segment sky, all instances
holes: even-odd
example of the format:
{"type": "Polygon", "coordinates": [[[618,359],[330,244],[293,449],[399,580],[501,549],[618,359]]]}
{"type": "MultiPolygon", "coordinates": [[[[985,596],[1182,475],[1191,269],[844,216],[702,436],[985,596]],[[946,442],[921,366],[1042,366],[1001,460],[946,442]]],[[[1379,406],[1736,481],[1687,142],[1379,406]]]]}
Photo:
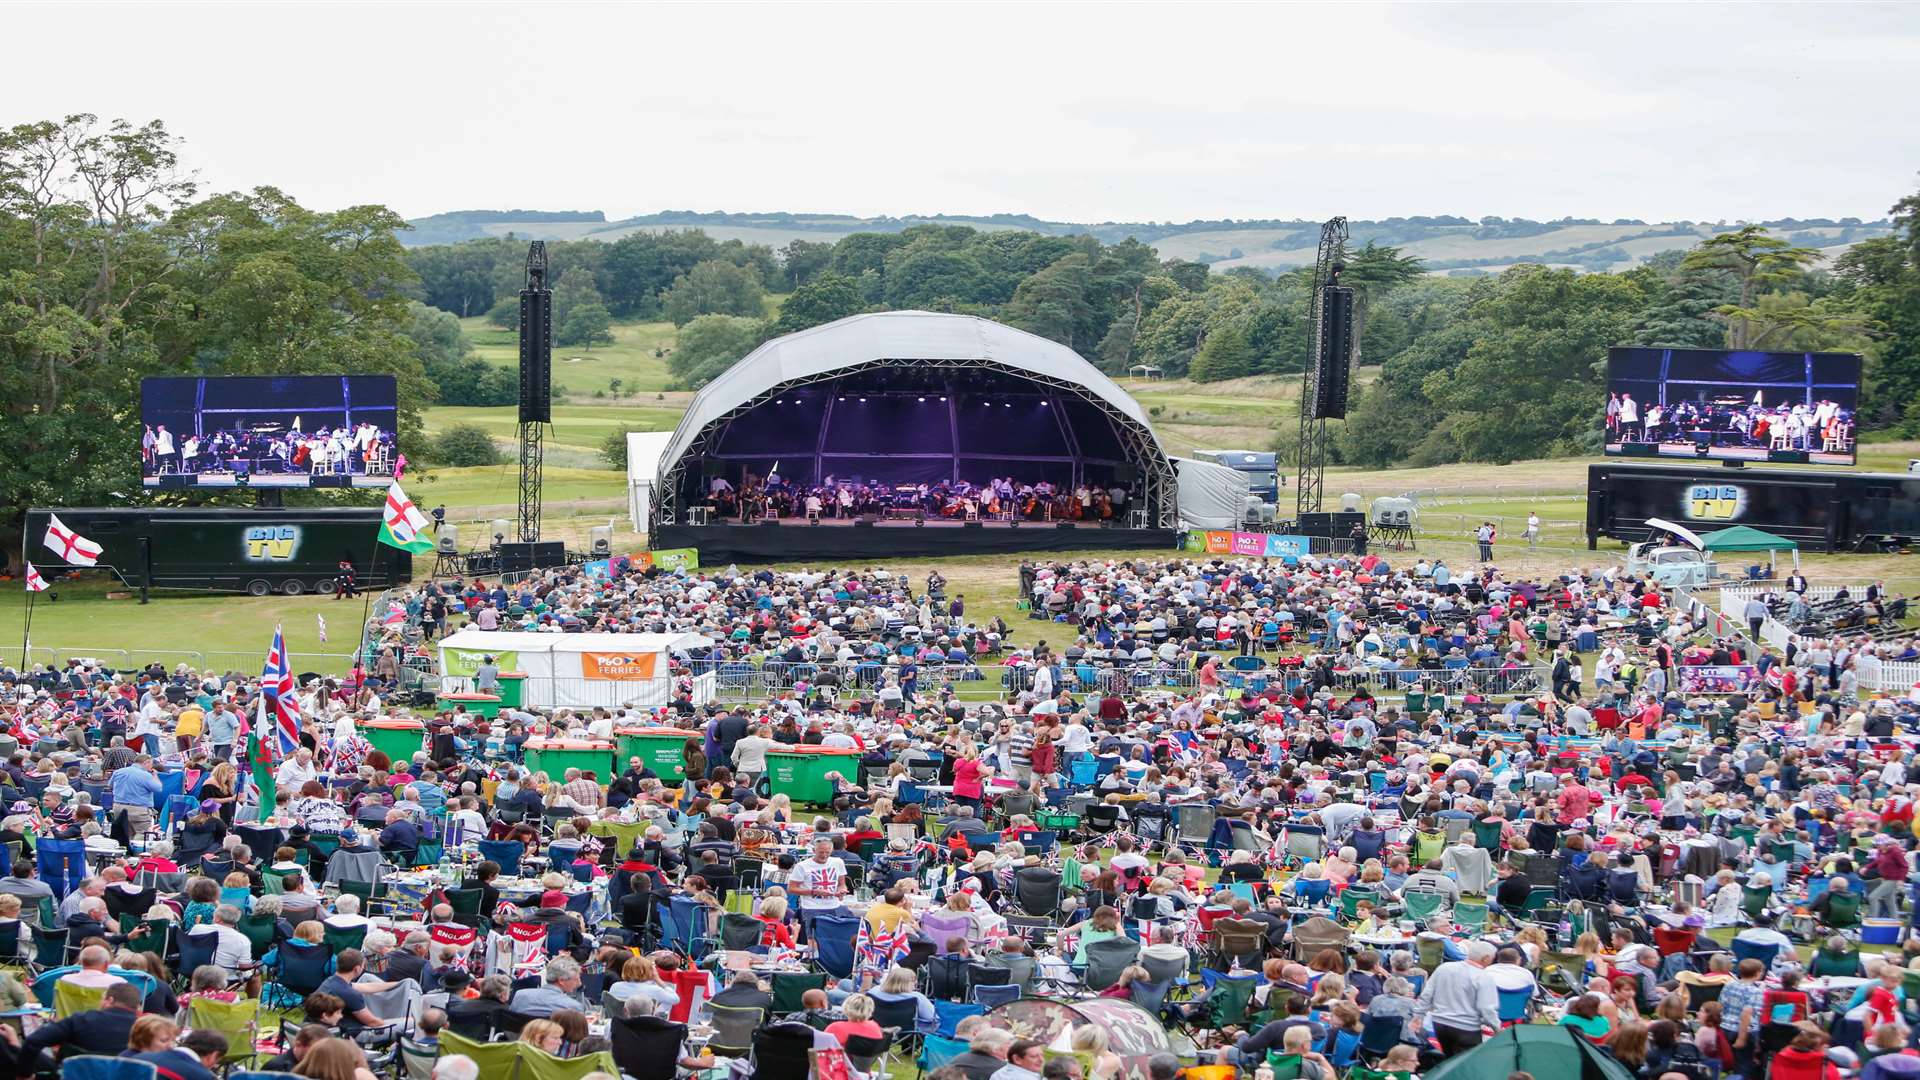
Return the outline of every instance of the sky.
{"type": "Polygon", "coordinates": [[[0,74],[0,125],[85,113],[163,122],[185,141],[180,156],[215,191],[275,185],[317,210],[379,202],[411,218],[460,208],[603,209],[611,219],[662,210],[797,211],[866,215],[1021,213],[1074,222],[1441,215],[1667,220],[1877,217],[1920,184],[1920,4],[1300,4],[1100,3],[571,5],[530,3],[8,5],[3,18],[17,45],[0,74]]]}

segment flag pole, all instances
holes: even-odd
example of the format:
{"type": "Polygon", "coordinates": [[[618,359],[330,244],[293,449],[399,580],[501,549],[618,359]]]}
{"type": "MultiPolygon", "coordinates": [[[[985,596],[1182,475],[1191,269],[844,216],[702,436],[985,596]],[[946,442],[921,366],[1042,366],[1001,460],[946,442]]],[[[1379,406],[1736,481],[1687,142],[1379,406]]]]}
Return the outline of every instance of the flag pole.
{"type": "Polygon", "coordinates": [[[29,549],[25,530],[23,530],[21,554],[22,579],[29,587],[28,595],[29,599],[25,616],[25,624],[23,630],[23,642],[21,656],[21,669],[23,674],[30,665],[29,655],[31,623],[36,592],[30,588],[30,582],[27,578],[30,564],[27,555],[29,549]]]}
{"type": "Polygon", "coordinates": [[[369,559],[367,588],[364,594],[361,636],[357,641],[354,663],[350,668],[349,676],[354,669],[365,662],[367,652],[374,639],[373,629],[369,625],[373,582],[376,580],[376,571],[379,552],[384,545],[377,537],[369,559]]]}
{"type": "Polygon", "coordinates": [[[21,653],[21,669],[24,673],[30,665],[29,659],[31,623],[37,592],[29,589],[28,596],[28,603],[25,616],[25,626],[23,632],[23,641],[21,653]]]}

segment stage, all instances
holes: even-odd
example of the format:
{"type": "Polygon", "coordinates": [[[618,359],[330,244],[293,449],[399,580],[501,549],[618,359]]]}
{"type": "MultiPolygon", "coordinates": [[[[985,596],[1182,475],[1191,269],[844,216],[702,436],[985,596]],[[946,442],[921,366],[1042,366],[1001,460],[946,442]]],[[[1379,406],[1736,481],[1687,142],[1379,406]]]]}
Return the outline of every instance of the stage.
{"type": "Polygon", "coordinates": [[[897,557],[1106,550],[1156,551],[1173,557],[1184,534],[1181,530],[1116,528],[1045,522],[988,522],[928,521],[924,526],[901,520],[875,522],[871,525],[843,519],[826,519],[817,524],[790,518],[774,523],[740,524],[735,520],[699,526],[663,524],[649,540],[650,548],[697,548],[703,566],[734,562],[796,562],[859,561],[897,557]]]}

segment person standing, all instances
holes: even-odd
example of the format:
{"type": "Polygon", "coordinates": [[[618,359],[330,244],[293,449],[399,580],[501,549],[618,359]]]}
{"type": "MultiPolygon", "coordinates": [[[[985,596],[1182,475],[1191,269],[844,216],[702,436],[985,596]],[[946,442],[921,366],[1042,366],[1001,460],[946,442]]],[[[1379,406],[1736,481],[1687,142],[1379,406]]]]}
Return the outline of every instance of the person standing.
{"type": "Polygon", "coordinates": [[[334,599],[351,598],[358,596],[355,579],[355,569],[351,559],[343,557],[338,564],[335,582],[336,586],[334,599]]]}
{"type": "Polygon", "coordinates": [[[1500,1027],[1498,991],[1493,977],[1486,970],[1496,955],[1495,945],[1485,940],[1477,939],[1465,943],[1465,960],[1442,963],[1427,981],[1416,1002],[1416,1014],[1429,1018],[1444,1055],[1451,1056],[1481,1044],[1486,1029],[1496,1030],[1500,1027]]]}
{"type": "Polygon", "coordinates": [[[130,836],[135,839],[143,838],[154,825],[156,808],[163,791],[162,783],[155,774],[153,760],[150,756],[143,754],[136,757],[131,766],[115,770],[110,778],[110,789],[115,811],[124,811],[127,817],[130,836]]]}
{"type": "Polygon", "coordinates": [[[1479,562],[1490,562],[1492,558],[1492,547],[1496,533],[1492,523],[1483,521],[1476,531],[1475,536],[1479,554],[1479,562]]]}
{"type": "Polygon", "coordinates": [[[1537,550],[1540,538],[1541,520],[1536,511],[1530,511],[1526,521],[1526,527],[1525,534],[1529,550],[1537,550]]]}

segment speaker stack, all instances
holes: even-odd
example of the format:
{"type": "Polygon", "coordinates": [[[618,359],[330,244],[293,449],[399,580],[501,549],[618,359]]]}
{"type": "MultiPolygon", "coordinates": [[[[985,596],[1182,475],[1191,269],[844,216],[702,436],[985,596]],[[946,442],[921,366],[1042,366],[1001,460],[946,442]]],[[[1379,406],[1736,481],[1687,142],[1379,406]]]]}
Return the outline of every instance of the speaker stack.
{"type": "Polygon", "coordinates": [[[512,573],[565,565],[567,561],[564,541],[539,541],[530,543],[514,542],[502,542],[497,549],[499,573],[512,573]]]}
{"type": "Polygon", "coordinates": [[[1320,333],[1315,356],[1316,372],[1312,417],[1316,419],[1344,419],[1347,410],[1353,338],[1354,293],[1351,288],[1330,285],[1322,288],[1320,333]]]}
{"type": "Polygon", "coordinates": [[[520,295],[520,308],[519,423],[551,423],[550,391],[551,377],[552,291],[545,288],[524,290],[520,295]]]}

